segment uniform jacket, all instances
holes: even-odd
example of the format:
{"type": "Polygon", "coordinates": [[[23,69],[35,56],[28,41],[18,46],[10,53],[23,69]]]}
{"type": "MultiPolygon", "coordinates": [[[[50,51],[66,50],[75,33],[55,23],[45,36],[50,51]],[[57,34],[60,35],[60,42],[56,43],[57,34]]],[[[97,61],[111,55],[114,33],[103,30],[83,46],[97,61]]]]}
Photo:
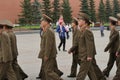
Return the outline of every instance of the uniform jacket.
{"type": "MultiPolygon", "coordinates": [[[[73,30],[73,36],[72,45],[76,44],[75,43],[76,37],[77,39],[77,33],[80,31],[76,28],[74,29],[73,30]]],[[[78,54],[78,48],[76,48],[75,53],[76,54],[78,54]]]]}
{"type": "Polygon", "coordinates": [[[43,31],[43,35],[42,35],[40,47],[41,49],[38,57],[40,58],[44,58],[44,56],[48,57],[48,59],[55,58],[57,53],[56,44],[54,31],[50,28],[48,28],[44,33],[43,31]]]}
{"type": "Polygon", "coordinates": [[[16,59],[18,55],[18,51],[17,46],[16,36],[14,32],[12,31],[8,31],[8,34],[10,38],[11,46],[12,53],[13,57],[13,59],[16,59]]]}
{"type": "Polygon", "coordinates": [[[95,58],[94,57],[96,53],[95,45],[94,41],[94,37],[92,32],[90,30],[86,29],[86,30],[82,32],[83,31],[79,31],[77,34],[77,37],[73,46],[71,49],[71,53],[73,51],[78,47],[79,52],[78,53],[78,59],[85,60],[87,60],[87,57],[95,58]]]}
{"type": "Polygon", "coordinates": [[[1,48],[0,55],[1,53],[0,62],[8,62],[13,60],[12,51],[11,50],[11,46],[10,39],[7,32],[5,31],[3,31],[0,38],[1,38],[0,45],[1,48]]]}
{"type": "Polygon", "coordinates": [[[114,30],[111,31],[109,38],[109,42],[105,49],[107,52],[109,49],[109,53],[116,53],[117,49],[118,51],[119,43],[119,32],[118,31],[114,29],[114,30]]]}

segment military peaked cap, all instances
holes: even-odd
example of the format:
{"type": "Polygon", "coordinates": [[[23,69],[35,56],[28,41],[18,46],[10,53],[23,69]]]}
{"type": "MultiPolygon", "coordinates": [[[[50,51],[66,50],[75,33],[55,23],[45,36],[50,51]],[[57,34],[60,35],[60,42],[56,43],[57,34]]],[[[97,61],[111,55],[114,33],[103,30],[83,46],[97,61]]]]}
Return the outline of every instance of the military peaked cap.
{"type": "Polygon", "coordinates": [[[0,20],[0,25],[7,26],[13,28],[14,27],[12,22],[8,20],[0,20]]]}
{"type": "Polygon", "coordinates": [[[42,15],[43,19],[44,20],[45,20],[50,23],[53,21],[50,17],[45,14],[42,15]]]}

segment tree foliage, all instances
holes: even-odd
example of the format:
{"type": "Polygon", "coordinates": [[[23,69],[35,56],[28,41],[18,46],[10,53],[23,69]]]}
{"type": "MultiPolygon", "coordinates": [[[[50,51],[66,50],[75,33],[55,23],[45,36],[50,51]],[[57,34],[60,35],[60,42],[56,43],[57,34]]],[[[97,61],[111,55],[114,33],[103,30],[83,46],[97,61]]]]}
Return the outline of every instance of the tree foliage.
{"type": "Polygon", "coordinates": [[[63,11],[62,12],[65,23],[71,23],[72,19],[72,13],[71,15],[72,11],[69,3],[69,0],[64,0],[63,3],[62,8],[63,6],[63,11]]]}
{"type": "Polygon", "coordinates": [[[120,12],[120,8],[118,0],[113,0],[113,16],[117,17],[116,16],[116,14],[120,12]]]}
{"type": "Polygon", "coordinates": [[[41,16],[40,7],[40,2],[38,0],[34,0],[34,2],[32,4],[32,23],[35,24],[39,24],[41,16]]]}
{"type": "Polygon", "coordinates": [[[43,0],[42,5],[42,13],[48,15],[46,16],[52,17],[51,14],[51,7],[50,0],[43,0]]]}
{"type": "Polygon", "coordinates": [[[96,22],[96,16],[95,7],[94,0],[90,0],[89,3],[89,10],[90,12],[89,13],[91,21],[96,22]]]}
{"type": "Polygon", "coordinates": [[[85,13],[89,15],[89,11],[88,0],[80,0],[81,2],[81,7],[80,5],[81,9],[80,7],[80,12],[85,13]]]}
{"type": "Polygon", "coordinates": [[[31,22],[32,18],[32,11],[31,4],[31,0],[23,0],[25,1],[21,2],[21,6],[22,10],[20,15],[19,16],[19,23],[22,24],[31,24],[32,20],[31,22]]]}
{"type": "Polygon", "coordinates": [[[106,17],[105,12],[105,6],[103,2],[103,0],[101,0],[99,6],[99,12],[98,10],[99,13],[98,14],[100,22],[105,22],[106,20],[105,15],[106,17]]]}
{"type": "Polygon", "coordinates": [[[109,20],[109,16],[112,16],[112,11],[111,7],[110,0],[106,0],[106,5],[105,9],[106,13],[106,19],[107,23],[109,20]]]}
{"type": "Polygon", "coordinates": [[[54,0],[53,5],[53,10],[52,14],[53,22],[56,23],[59,18],[60,14],[60,5],[59,0],[54,0]]]}

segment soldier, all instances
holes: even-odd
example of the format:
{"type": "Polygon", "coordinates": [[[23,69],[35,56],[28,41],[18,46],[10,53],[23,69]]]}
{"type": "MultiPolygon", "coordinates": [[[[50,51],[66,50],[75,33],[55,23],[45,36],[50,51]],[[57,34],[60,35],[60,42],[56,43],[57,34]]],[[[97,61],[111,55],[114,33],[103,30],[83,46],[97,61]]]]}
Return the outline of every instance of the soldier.
{"type": "MultiPolygon", "coordinates": [[[[17,47],[17,43],[16,36],[12,29],[14,27],[12,26],[7,26],[6,29],[10,39],[11,44],[11,48],[13,57],[13,63],[12,61],[13,70],[15,71],[17,78],[17,80],[23,80],[28,77],[23,71],[19,65],[17,61],[18,51],[17,47]]],[[[10,21],[6,20],[3,21],[7,23],[9,24],[12,24],[10,21]]]]}
{"type": "MultiPolygon", "coordinates": [[[[97,78],[97,80],[106,80],[106,79],[103,74],[96,62],[95,57],[94,57],[92,61],[92,64],[97,78]]],[[[90,22],[86,24],[88,30],[89,28],[90,30],[90,24],[92,24],[91,20],[90,22]]],[[[93,75],[88,72],[88,76],[90,79],[91,80],[92,80],[92,77],[91,76],[93,75]]]]}
{"type": "Polygon", "coordinates": [[[90,22],[88,16],[86,14],[82,13],[81,13],[78,21],[80,29],[80,30],[77,34],[77,39],[76,37],[75,43],[72,47],[69,52],[73,52],[78,46],[78,58],[81,68],[80,66],[80,70],[77,76],[76,80],[84,80],[87,74],[88,74],[88,75],[90,79],[91,80],[107,80],[103,77],[105,76],[102,76],[102,73],[96,63],[95,57],[96,51],[95,46],[93,33],[92,33],[90,29],[89,31],[89,26],[90,22]],[[96,75],[97,72],[95,71],[101,72],[101,75],[97,76],[99,75],[96,75]]]}
{"type": "MultiPolygon", "coordinates": [[[[77,49],[73,52],[72,57],[72,63],[70,76],[69,74],[68,77],[76,77],[77,70],[78,60],[78,49],[77,49]]],[[[75,38],[78,36],[76,35],[79,30],[78,29],[78,22],[77,18],[74,17],[72,22],[73,36],[73,41],[72,43],[74,46],[75,38]]]]}
{"type": "Polygon", "coordinates": [[[105,49],[104,50],[106,53],[109,49],[109,54],[110,52],[109,56],[109,60],[106,68],[104,69],[103,74],[107,77],[109,77],[109,74],[113,66],[115,61],[116,61],[116,55],[115,54],[119,46],[119,34],[118,30],[115,29],[117,23],[117,19],[114,17],[109,17],[110,21],[110,28],[111,32],[109,38],[109,42],[105,49]]]}
{"type": "Polygon", "coordinates": [[[50,27],[50,22],[52,22],[52,19],[46,15],[44,13],[43,15],[43,19],[41,23],[41,25],[43,29],[43,34],[41,44],[41,49],[38,57],[42,59],[43,63],[43,69],[44,77],[42,77],[42,80],[52,80],[50,79],[55,80],[63,80],[63,79],[59,77],[59,75],[55,72],[56,66],[56,59],[57,51],[56,47],[55,36],[54,32],[50,27]]]}
{"type": "Polygon", "coordinates": [[[11,24],[7,23],[3,20],[1,21],[0,22],[0,80],[4,80],[5,75],[6,76],[8,80],[17,80],[16,75],[13,69],[12,64],[13,57],[11,49],[11,45],[9,36],[7,32],[5,31],[7,26],[14,26],[11,24]]]}
{"type": "Polygon", "coordinates": [[[80,70],[77,76],[76,80],[85,80],[85,76],[86,77],[89,71],[90,77],[92,80],[97,80],[96,73],[95,75],[94,69],[92,63],[93,60],[96,53],[95,51],[94,38],[92,33],[89,29],[88,31],[86,24],[90,23],[89,20],[89,19],[85,13],[84,15],[80,16],[78,22],[80,27],[80,31],[78,32],[77,37],[75,41],[75,43],[71,49],[70,49],[69,53],[72,52],[78,47],[78,57],[81,68],[80,66],[80,70]]]}

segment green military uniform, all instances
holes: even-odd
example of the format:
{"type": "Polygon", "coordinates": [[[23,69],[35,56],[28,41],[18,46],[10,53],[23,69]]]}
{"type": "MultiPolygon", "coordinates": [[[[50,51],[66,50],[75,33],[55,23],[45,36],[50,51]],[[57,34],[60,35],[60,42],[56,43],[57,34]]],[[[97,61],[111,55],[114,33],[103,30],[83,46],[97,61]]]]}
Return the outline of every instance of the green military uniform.
{"type": "MultiPolygon", "coordinates": [[[[119,56],[118,55],[116,59],[117,69],[116,74],[113,79],[114,80],[119,80],[120,78],[120,44],[119,42],[119,47],[117,51],[117,52],[119,56]]],[[[120,27],[120,13],[117,14],[118,20],[118,24],[120,27]]]]}
{"type": "Polygon", "coordinates": [[[17,61],[18,52],[17,45],[16,37],[15,33],[11,30],[8,31],[9,38],[10,36],[11,46],[13,58],[13,62],[12,65],[17,77],[17,80],[21,80],[27,78],[28,77],[23,71],[19,65],[17,61]]]}
{"type": "MultiPolygon", "coordinates": [[[[73,53],[72,55],[73,59],[71,68],[71,72],[70,76],[76,76],[77,71],[78,59],[78,49],[76,49],[73,53]]],[[[74,45],[76,37],[77,37],[77,34],[79,31],[77,26],[74,30],[73,28],[73,45],[74,45]]]]}
{"type": "MultiPolygon", "coordinates": [[[[37,78],[37,79],[44,78],[44,74],[43,69],[44,69],[43,62],[44,64],[43,60],[44,61],[42,58],[42,62],[40,72],[37,78]]],[[[63,74],[63,72],[58,69],[58,66],[56,60],[55,61],[55,67],[54,71],[60,76],[64,75],[63,74]]],[[[42,33],[41,38],[40,48],[42,48],[43,44],[43,40],[44,42],[43,38],[44,34],[43,35],[42,33]]],[[[42,57],[43,53],[42,49],[41,51],[40,49],[39,56],[40,57],[42,57]]]]}
{"type": "Polygon", "coordinates": [[[45,79],[43,80],[50,80],[50,78],[54,80],[59,80],[60,78],[57,73],[54,72],[55,70],[56,61],[55,63],[56,59],[56,56],[57,52],[56,48],[55,37],[54,33],[49,27],[46,32],[43,32],[43,37],[42,35],[43,38],[41,42],[42,42],[41,45],[41,49],[40,53],[43,53],[39,55],[40,56],[38,57],[43,59],[44,57],[45,56],[49,57],[48,58],[48,60],[46,61],[43,60],[44,71],[45,73],[45,79]]]}
{"type": "Polygon", "coordinates": [[[116,61],[117,65],[117,69],[116,74],[113,79],[114,80],[120,80],[120,45],[118,50],[119,51],[117,51],[119,56],[117,57],[116,61]]]}
{"type": "Polygon", "coordinates": [[[55,80],[62,80],[58,74],[57,71],[58,71],[57,66],[56,57],[57,53],[56,44],[54,31],[51,29],[49,23],[52,21],[51,18],[50,19],[47,15],[43,15],[43,22],[41,23],[47,22],[49,26],[46,26],[45,32],[43,28],[43,32],[41,42],[41,49],[38,57],[42,59],[42,69],[43,67],[42,72],[43,70],[42,74],[43,78],[42,76],[42,80],[52,80],[50,79],[55,80]],[[47,57],[47,60],[45,60],[45,57],[47,57]]]}
{"type": "Polygon", "coordinates": [[[81,68],[80,66],[80,70],[77,76],[77,79],[75,80],[84,80],[87,74],[89,73],[89,75],[91,79],[92,80],[97,80],[96,73],[95,75],[94,69],[92,63],[92,61],[87,61],[87,57],[89,56],[93,58],[94,58],[95,53],[96,55],[95,48],[93,40],[94,42],[93,34],[88,30],[83,31],[85,32],[80,31],[78,32],[77,37],[75,41],[76,41],[72,48],[71,47],[71,51],[75,51],[73,50],[78,47],[79,52],[78,53],[78,57],[81,68]]]}
{"type": "Polygon", "coordinates": [[[0,35],[0,80],[1,80],[5,77],[3,76],[6,76],[8,80],[17,80],[15,73],[12,67],[12,62],[13,58],[11,49],[11,45],[9,37],[6,31],[2,31],[2,33],[0,35]]]}
{"type": "Polygon", "coordinates": [[[113,66],[115,61],[116,61],[116,55],[115,55],[117,50],[119,46],[119,33],[116,29],[112,29],[110,34],[109,41],[109,42],[105,49],[105,52],[109,50],[109,54],[110,52],[109,56],[109,60],[106,68],[104,69],[103,74],[107,76],[108,77],[111,70],[113,66]]]}
{"type": "MultiPolygon", "coordinates": [[[[103,76],[101,71],[97,65],[95,60],[96,48],[95,50],[94,38],[93,34],[90,30],[86,28],[87,29],[82,30],[81,29],[77,35],[77,39],[76,37],[75,43],[71,49],[71,53],[72,52],[78,47],[78,57],[81,68],[80,66],[80,70],[77,76],[77,80],[84,80],[87,74],[88,74],[88,75],[90,79],[91,80],[106,80],[104,76],[103,76]],[[92,60],[88,61],[87,58],[88,57],[92,58],[92,60]]],[[[80,19],[85,20],[89,25],[90,23],[90,22],[88,18],[85,14],[80,14],[81,18],[80,16],[80,19]]]]}

